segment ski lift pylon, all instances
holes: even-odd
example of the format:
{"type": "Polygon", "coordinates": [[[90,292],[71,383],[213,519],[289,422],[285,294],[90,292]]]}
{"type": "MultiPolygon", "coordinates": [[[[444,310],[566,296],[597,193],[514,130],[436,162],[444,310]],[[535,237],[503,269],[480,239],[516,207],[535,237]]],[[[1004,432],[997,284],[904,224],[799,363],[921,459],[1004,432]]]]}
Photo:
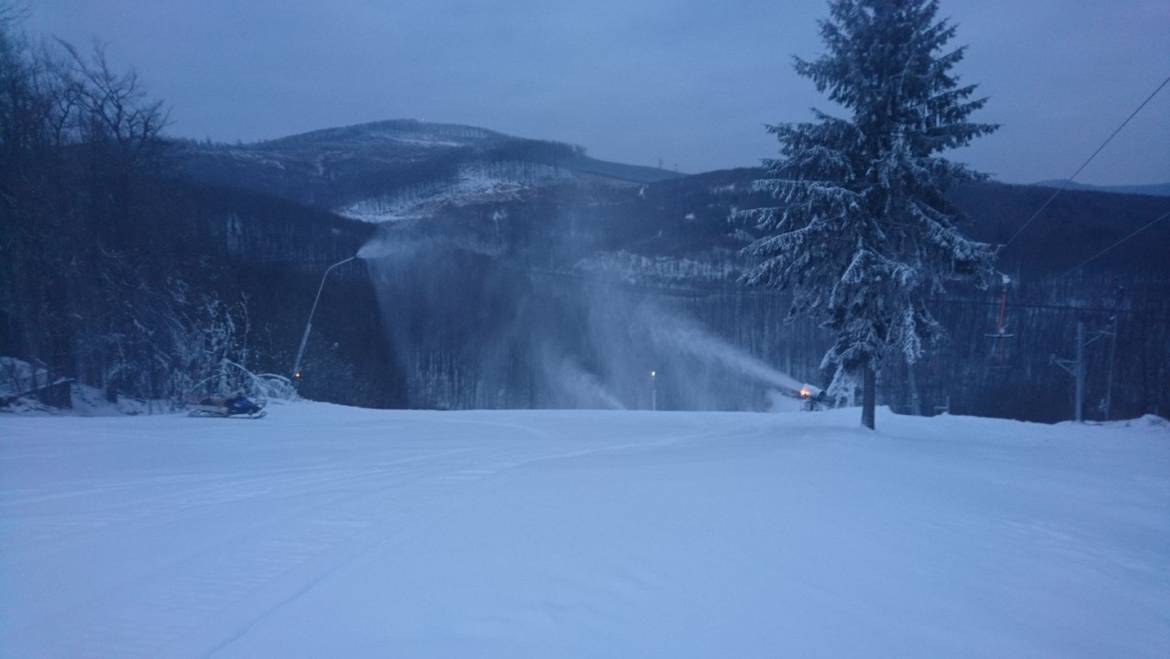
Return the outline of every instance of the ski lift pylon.
{"type": "Polygon", "coordinates": [[[1006,308],[1009,289],[1013,282],[1010,276],[1003,274],[1001,277],[1000,296],[996,321],[995,331],[985,335],[992,340],[991,347],[991,356],[994,361],[993,366],[999,368],[1006,367],[1007,347],[1007,340],[1013,338],[1015,334],[1008,331],[1006,321],[1006,308]]]}

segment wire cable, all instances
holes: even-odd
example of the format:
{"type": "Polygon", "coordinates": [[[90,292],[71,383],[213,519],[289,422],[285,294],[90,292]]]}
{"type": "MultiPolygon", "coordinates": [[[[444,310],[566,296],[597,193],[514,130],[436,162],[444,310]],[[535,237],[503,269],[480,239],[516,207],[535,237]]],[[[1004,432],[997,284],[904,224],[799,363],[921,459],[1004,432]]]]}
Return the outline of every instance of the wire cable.
{"type": "Polygon", "coordinates": [[[1063,181],[1062,185],[1017,229],[1004,245],[1002,249],[1005,249],[1013,243],[1033,221],[1037,219],[1040,215],[1067,187],[1121,131],[1163,88],[1170,84],[1170,76],[1168,76],[1101,144],[1077,169],[1073,174],[1063,181]]]}
{"type": "Polygon", "coordinates": [[[1161,221],[1170,217],[1170,211],[1167,211],[1158,217],[1103,249],[1084,261],[1057,277],[1063,277],[1076,271],[1118,246],[1149,228],[1161,221]]]}

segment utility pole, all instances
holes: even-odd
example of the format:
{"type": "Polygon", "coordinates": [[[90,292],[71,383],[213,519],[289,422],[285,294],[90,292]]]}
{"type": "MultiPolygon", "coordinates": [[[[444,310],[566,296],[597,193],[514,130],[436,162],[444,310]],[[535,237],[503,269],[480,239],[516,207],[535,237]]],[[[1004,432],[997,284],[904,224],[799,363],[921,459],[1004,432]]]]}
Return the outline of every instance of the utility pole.
{"type": "Polygon", "coordinates": [[[1114,369],[1118,331],[1119,315],[1115,313],[1111,320],[1109,360],[1107,375],[1106,395],[1104,407],[1104,417],[1106,421],[1111,420],[1111,407],[1114,369]]]}
{"type": "Polygon", "coordinates": [[[1051,362],[1063,369],[1075,378],[1074,418],[1077,423],[1083,422],[1083,406],[1086,374],[1085,353],[1085,326],[1084,319],[1079,319],[1076,326],[1076,360],[1058,359],[1055,354],[1051,356],[1051,362]]]}
{"type": "Polygon", "coordinates": [[[1076,330],[1077,337],[1076,354],[1076,371],[1075,376],[1076,380],[1075,393],[1075,421],[1081,423],[1084,419],[1083,412],[1086,374],[1085,355],[1085,325],[1083,320],[1078,320],[1076,330]]]}
{"type": "Polygon", "coordinates": [[[1112,402],[1112,395],[1117,343],[1119,331],[1119,321],[1125,290],[1123,286],[1118,285],[1114,292],[1114,313],[1110,319],[1110,328],[1105,334],[1110,337],[1109,357],[1107,375],[1106,393],[1103,408],[1105,421],[1111,420],[1112,402]]]}

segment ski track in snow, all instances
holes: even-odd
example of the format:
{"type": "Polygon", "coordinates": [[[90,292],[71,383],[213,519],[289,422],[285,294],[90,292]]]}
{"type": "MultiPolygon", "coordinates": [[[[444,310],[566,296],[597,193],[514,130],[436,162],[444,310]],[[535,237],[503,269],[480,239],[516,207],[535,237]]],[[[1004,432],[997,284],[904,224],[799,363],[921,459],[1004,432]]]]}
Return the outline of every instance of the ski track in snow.
{"type": "Polygon", "coordinates": [[[1170,642],[1170,427],[1148,420],[1102,427],[1053,426],[961,417],[923,419],[880,415],[877,435],[859,430],[853,410],[816,414],[749,414],[558,411],[449,413],[363,410],[320,404],[278,405],[264,421],[232,421],[175,416],[76,419],[0,416],[0,655],[17,657],[600,656],[1168,656],[1170,642]]]}

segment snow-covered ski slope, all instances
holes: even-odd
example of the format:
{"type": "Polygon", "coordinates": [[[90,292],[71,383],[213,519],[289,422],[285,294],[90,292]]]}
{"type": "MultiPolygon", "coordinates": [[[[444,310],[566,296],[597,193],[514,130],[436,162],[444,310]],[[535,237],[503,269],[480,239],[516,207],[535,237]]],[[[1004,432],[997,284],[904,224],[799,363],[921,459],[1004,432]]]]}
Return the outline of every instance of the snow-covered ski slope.
{"type": "Polygon", "coordinates": [[[375,411],[304,403],[276,408],[262,421],[154,417],[85,419],[0,416],[0,654],[7,657],[731,657],[820,656],[911,657],[1170,657],[1170,428],[1154,417],[1105,427],[1049,426],[963,417],[912,418],[881,414],[876,435],[857,429],[857,411],[775,414],[552,411],[488,412],[375,411]]]}

